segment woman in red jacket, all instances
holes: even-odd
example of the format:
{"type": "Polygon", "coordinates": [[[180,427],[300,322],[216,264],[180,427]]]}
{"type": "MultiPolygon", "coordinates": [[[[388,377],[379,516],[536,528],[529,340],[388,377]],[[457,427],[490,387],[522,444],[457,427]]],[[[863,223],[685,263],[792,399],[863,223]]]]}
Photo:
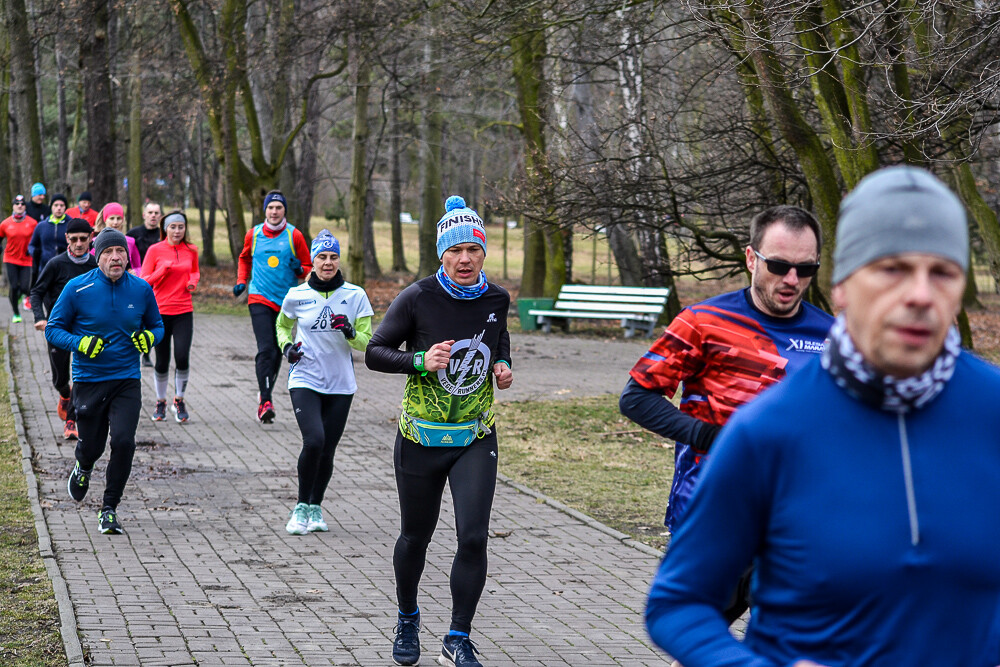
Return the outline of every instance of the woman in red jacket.
{"type": "Polygon", "coordinates": [[[19,312],[20,297],[25,296],[25,307],[30,308],[27,297],[31,287],[31,276],[32,258],[26,249],[38,222],[26,214],[26,201],[23,195],[17,195],[13,201],[13,214],[0,223],[0,238],[7,240],[3,254],[3,262],[9,285],[9,297],[13,312],[12,323],[20,323],[22,318],[19,312]]]}
{"type": "Polygon", "coordinates": [[[153,421],[163,421],[166,417],[166,397],[171,346],[173,340],[175,367],[174,383],[175,393],[172,409],[178,422],[185,423],[190,418],[183,399],[189,376],[189,360],[193,329],[193,309],[191,293],[195,290],[200,277],[197,248],[186,239],[187,218],[181,210],[175,210],[164,217],[160,223],[162,241],[149,247],[142,265],[142,277],[152,286],[164,325],[165,335],[155,347],[154,383],[156,394],[156,406],[152,417],[153,421]]]}

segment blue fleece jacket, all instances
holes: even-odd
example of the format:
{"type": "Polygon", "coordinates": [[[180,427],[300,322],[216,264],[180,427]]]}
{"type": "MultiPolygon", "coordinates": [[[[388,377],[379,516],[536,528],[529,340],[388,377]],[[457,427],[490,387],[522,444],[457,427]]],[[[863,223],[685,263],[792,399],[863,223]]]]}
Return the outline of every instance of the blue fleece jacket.
{"type": "Polygon", "coordinates": [[[45,330],[46,340],[54,346],[73,352],[72,372],[75,381],[92,382],[141,377],[140,355],[130,338],[135,331],[150,330],[157,344],[164,337],[164,328],[152,288],[146,281],[127,273],[113,283],[98,267],[69,281],[58,298],[49,316],[45,330]],[[79,353],[78,348],[83,336],[96,335],[105,340],[104,350],[93,359],[79,353]]]}
{"type": "Polygon", "coordinates": [[[802,658],[833,667],[924,665],[964,667],[995,667],[1000,661],[1000,413],[995,406],[1000,390],[1000,371],[967,353],[960,354],[952,380],[930,405],[903,417],[862,404],[837,387],[817,359],[737,412],[722,430],[688,511],[654,580],[645,617],[652,639],[687,667],[789,665],[802,658]],[[745,643],[733,639],[720,612],[750,559],[758,564],[751,593],[754,604],[745,643]]]}
{"type": "Polygon", "coordinates": [[[51,259],[68,249],[65,236],[68,225],[69,217],[65,215],[58,223],[54,223],[51,218],[47,217],[36,226],[29,243],[28,251],[33,261],[33,272],[37,276],[51,259]]]}

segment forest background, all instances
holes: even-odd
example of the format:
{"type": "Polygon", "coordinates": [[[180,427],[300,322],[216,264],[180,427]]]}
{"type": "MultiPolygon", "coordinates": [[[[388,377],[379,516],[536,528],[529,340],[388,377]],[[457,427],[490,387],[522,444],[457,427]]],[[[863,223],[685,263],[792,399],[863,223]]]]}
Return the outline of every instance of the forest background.
{"type": "Polygon", "coordinates": [[[204,265],[229,264],[272,187],[286,192],[291,222],[320,217],[347,221],[345,274],[360,285],[385,273],[425,276],[436,268],[435,229],[446,195],[459,193],[490,222],[516,220],[524,227],[520,295],[552,297],[563,283],[594,278],[592,271],[574,265],[574,244],[596,233],[607,243],[620,284],[675,287],[665,317],[675,314],[685,296],[676,286],[681,277],[740,275],[748,221],[761,207],[793,203],[814,211],[824,228],[823,268],[809,299],[826,306],[838,202],[864,175],[885,164],[907,163],[929,167],[959,192],[970,213],[976,259],[966,305],[978,307],[977,291],[995,292],[1000,272],[997,122],[1000,8],[989,2],[903,0],[782,2],[774,0],[707,1],[416,0],[0,0],[0,109],[0,183],[0,211],[36,180],[71,198],[88,189],[96,204],[122,200],[131,225],[139,224],[142,202],[197,209],[204,265]],[[399,214],[406,212],[419,222],[418,251],[405,252],[399,214]],[[374,220],[388,220],[392,259],[378,261],[374,220]]]}

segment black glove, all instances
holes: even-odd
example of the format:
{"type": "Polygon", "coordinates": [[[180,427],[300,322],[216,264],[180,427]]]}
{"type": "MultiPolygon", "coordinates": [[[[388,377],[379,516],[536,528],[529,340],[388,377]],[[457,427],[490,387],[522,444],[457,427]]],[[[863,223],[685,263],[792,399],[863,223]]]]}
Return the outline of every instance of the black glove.
{"type": "Polygon", "coordinates": [[[239,283],[235,285],[232,290],[234,297],[239,297],[246,289],[246,283],[239,283]]]}
{"type": "Polygon", "coordinates": [[[297,277],[302,275],[302,265],[301,261],[297,258],[293,258],[290,262],[290,267],[297,277]]]}
{"type": "Polygon", "coordinates": [[[347,316],[342,314],[331,315],[331,328],[342,332],[346,339],[350,340],[355,338],[356,334],[355,330],[347,316]]]}
{"type": "Polygon", "coordinates": [[[301,360],[304,356],[304,352],[301,351],[302,342],[298,342],[294,344],[289,343],[284,346],[283,353],[290,364],[294,364],[301,360]]]}
{"type": "Polygon", "coordinates": [[[717,425],[703,421],[694,439],[692,446],[697,452],[704,453],[708,452],[722,427],[717,425]]]}

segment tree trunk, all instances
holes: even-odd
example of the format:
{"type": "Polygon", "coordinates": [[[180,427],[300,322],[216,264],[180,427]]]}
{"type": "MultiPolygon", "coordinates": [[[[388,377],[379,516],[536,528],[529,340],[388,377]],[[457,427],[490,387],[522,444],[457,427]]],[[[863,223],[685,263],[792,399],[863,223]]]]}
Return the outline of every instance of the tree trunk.
{"type": "Polygon", "coordinates": [[[67,117],[65,79],[66,58],[62,55],[61,40],[56,38],[54,48],[54,53],[56,66],[57,104],[58,173],[56,178],[58,190],[70,196],[71,170],[69,162],[69,129],[67,117]]]}
{"type": "Polygon", "coordinates": [[[348,226],[348,247],[347,280],[364,287],[366,278],[364,256],[364,220],[367,184],[367,171],[366,166],[369,133],[368,124],[368,101],[370,82],[370,66],[365,55],[356,46],[354,56],[356,62],[353,139],[351,166],[350,196],[348,226]]]}
{"type": "MultiPolygon", "coordinates": [[[[10,91],[11,87],[10,62],[10,42],[9,35],[5,30],[0,32],[0,62],[3,66],[0,70],[0,156],[11,156],[10,145],[10,91]]],[[[12,188],[16,188],[12,166],[13,159],[0,159],[0,211],[10,211],[13,197],[12,188]]],[[[0,20],[5,20],[6,8],[2,7],[0,11],[0,20]]]]}
{"type": "Polygon", "coordinates": [[[523,266],[519,295],[525,297],[538,297],[544,295],[545,281],[545,238],[537,223],[527,218],[523,218],[523,266]]]}
{"type": "Polygon", "coordinates": [[[439,75],[437,59],[438,45],[436,34],[432,34],[424,48],[425,71],[424,93],[425,99],[422,122],[421,167],[421,211],[419,225],[419,261],[417,279],[433,274],[440,264],[436,249],[436,224],[444,213],[441,180],[441,156],[443,140],[443,120],[441,94],[437,84],[439,75]]]}
{"type": "MultiPolygon", "coordinates": [[[[1000,225],[996,214],[983,198],[978,189],[971,168],[967,162],[952,162],[950,168],[953,174],[953,181],[972,218],[976,225],[985,247],[990,272],[995,282],[1000,285],[1000,225]]],[[[953,157],[958,158],[957,151],[953,151],[953,157]]]]}
{"type": "Polygon", "coordinates": [[[293,190],[294,198],[299,204],[302,217],[302,224],[308,231],[313,213],[316,178],[318,163],[318,147],[320,139],[320,93],[316,90],[312,90],[308,102],[308,121],[300,143],[299,157],[295,183],[293,190]]]}
{"type": "Polygon", "coordinates": [[[392,245],[392,265],[391,272],[407,272],[402,231],[402,225],[400,218],[402,212],[401,195],[400,136],[401,129],[399,122],[399,100],[398,95],[395,90],[391,101],[390,160],[390,225],[392,245]]]}
{"type": "MultiPolygon", "coordinates": [[[[143,196],[142,167],[142,115],[141,111],[142,93],[141,77],[142,73],[141,57],[137,49],[132,58],[132,68],[129,92],[129,136],[128,159],[128,199],[127,220],[130,227],[143,224],[142,217],[143,196]]],[[[134,29],[139,30],[138,21],[134,29]]]]}
{"type": "Polygon", "coordinates": [[[366,198],[364,214],[364,262],[366,279],[372,280],[381,278],[382,274],[377,258],[374,236],[374,230],[373,225],[375,216],[376,202],[375,192],[370,183],[366,188],[366,198]]]}
{"type": "Polygon", "coordinates": [[[24,0],[5,0],[6,8],[5,16],[7,32],[10,43],[11,73],[15,103],[15,116],[17,124],[17,135],[19,143],[19,158],[23,172],[22,178],[26,181],[43,182],[45,177],[39,118],[39,110],[33,54],[25,4],[24,0]]]}
{"type": "Polygon", "coordinates": [[[109,0],[82,0],[82,14],[90,19],[82,34],[80,49],[81,66],[87,116],[87,156],[87,187],[96,202],[109,202],[117,200],[116,153],[112,94],[110,83],[108,39],[110,14],[109,0]]]}

